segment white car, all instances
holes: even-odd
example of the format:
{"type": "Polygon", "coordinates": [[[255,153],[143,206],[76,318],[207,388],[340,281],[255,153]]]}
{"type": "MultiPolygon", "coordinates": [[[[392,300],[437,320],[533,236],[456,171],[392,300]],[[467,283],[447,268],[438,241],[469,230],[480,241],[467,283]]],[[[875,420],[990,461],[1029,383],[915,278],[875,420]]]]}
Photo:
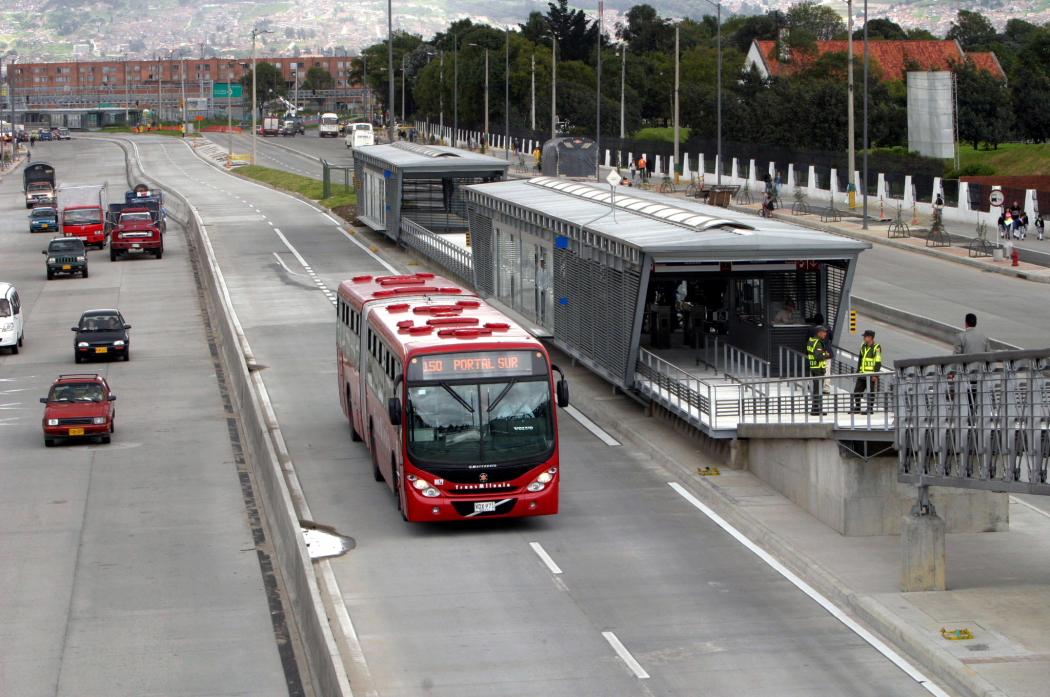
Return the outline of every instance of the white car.
{"type": "Polygon", "coordinates": [[[16,288],[8,283],[0,282],[0,347],[10,348],[12,354],[18,354],[23,343],[24,335],[24,319],[19,296],[16,288]]]}
{"type": "Polygon", "coordinates": [[[353,149],[358,147],[374,145],[375,141],[374,131],[372,125],[366,122],[351,123],[346,126],[344,142],[348,149],[353,149]]]}

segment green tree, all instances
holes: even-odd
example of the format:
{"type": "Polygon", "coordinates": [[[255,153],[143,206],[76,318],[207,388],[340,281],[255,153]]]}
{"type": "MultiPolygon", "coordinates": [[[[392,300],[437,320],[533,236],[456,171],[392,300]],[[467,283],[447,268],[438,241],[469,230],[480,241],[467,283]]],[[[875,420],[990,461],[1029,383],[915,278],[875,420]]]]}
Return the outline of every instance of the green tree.
{"type": "Polygon", "coordinates": [[[787,18],[781,11],[772,11],[763,15],[745,16],[737,15],[723,21],[722,31],[724,43],[733,46],[739,51],[746,54],[754,40],[777,40],[778,32],[787,25],[787,18]]]}
{"type": "Polygon", "coordinates": [[[928,30],[923,28],[911,28],[907,30],[907,38],[910,40],[938,40],[938,37],[933,34],[928,30]]]}
{"type": "Polygon", "coordinates": [[[525,39],[533,44],[550,46],[550,39],[551,35],[549,23],[545,15],[538,11],[533,11],[529,13],[527,20],[524,24],[519,24],[520,33],[525,39]]]}
{"type": "Polygon", "coordinates": [[[946,38],[957,40],[965,51],[979,51],[992,49],[997,39],[995,28],[987,18],[980,13],[966,10],[959,10],[956,17],[949,30],[946,38]]]}
{"type": "Polygon", "coordinates": [[[807,0],[791,7],[787,13],[787,24],[792,42],[796,46],[815,41],[829,40],[845,36],[846,26],[839,14],[829,6],[817,4],[811,0],[807,0]]]}
{"type": "Polygon", "coordinates": [[[549,2],[547,17],[552,33],[558,42],[559,62],[563,57],[565,61],[581,60],[587,60],[597,43],[598,29],[596,22],[589,22],[583,10],[570,8],[567,0],[558,0],[554,2],[549,2]]]}
{"type": "MultiPolygon", "coordinates": [[[[267,101],[279,95],[286,96],[288,90],[281,71],[273,64],[266,61],[258,61],[256,65],[256,97],[258,105],[263,108],[267,101]]],[[[252,72],[250,66],[241,81],[244,87],[244,97],[247,104],[251,103],[252,72]]]]}
{"type": "Polygon", "coordinates": [[[669,45],[673,46],[673,26],[667,19],[660,17],[656,10],[650,5],[641,3],[630,8],[624,16],[624,21],[616,25],[616,34],[619,39],[627,42],[629,50],[632,54],[639,54],[647,52],[667,50],[669,45]]]}
{"type": "Polygon", "coordinates": [[[329,90],[334,88],[335,81],[332,75],[325,69],[319,66],[314,66],[308,70],[304,79],[301,84],[301,88],[307,90],[329,90]]]}
{"type": "MultiPolygon", "coordinates": [[[[906,30],[891,20],[884,18],[873,18],[868,23],[868,39],[898,40],[907,40],[909,37],[906,30]]],[[[863,26],[854,31],[854,39],[862,39],[864,34],[863,26]]]]}
{"type": "Polygon", "coordinates": [[[975,149],[983,142],[995,148],[1009,136],[1014,122],[1013,104],[1010,93],[1004,84],[987,72],[977,69],[970,60],[963,65],[955,66],[957,78],[959,136],[962,141],[971,143],[975,149]]]}

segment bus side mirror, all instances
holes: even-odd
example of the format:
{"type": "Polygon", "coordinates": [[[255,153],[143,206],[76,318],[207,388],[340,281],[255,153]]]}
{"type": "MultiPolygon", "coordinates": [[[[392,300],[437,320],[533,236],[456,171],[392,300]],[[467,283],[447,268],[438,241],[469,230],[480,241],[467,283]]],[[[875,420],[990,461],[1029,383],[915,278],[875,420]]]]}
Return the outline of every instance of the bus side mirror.
{"type": "Polygon", "coordinates": [[[391,397],[388,401],[388,414],[391,425],[396,426],[400,426],[402,421],[402,411],[401,402],[398,397],[391,397]]]}
{"type": "Polygon", "coordinates": [[[561,369],[557,365],[551,364],[552,371],[558,373],[559,378],[555,386],[557,405],[563,408],[569,406],[570,401],[569,394],[569,386],[561,369]]]}
{"type": "Polygon", "coordinates": [[[569,386],[566,380],[563,378],[558,380],[556,387],[557,406],[564,408],[569,406],[570,402],[569,386]]]}

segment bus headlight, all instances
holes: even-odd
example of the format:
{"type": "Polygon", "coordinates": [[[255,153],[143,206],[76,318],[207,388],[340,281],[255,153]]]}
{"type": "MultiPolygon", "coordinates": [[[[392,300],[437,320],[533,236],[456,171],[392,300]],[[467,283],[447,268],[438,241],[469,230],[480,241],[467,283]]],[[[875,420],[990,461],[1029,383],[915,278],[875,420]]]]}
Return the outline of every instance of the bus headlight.
{"type": "Polygon", "coordinates": [[[426,480],[416,477],[412,475],[407,476],[415,489],[421,492],[424,497],[433,498],[440,496],[440,491],[434,487],[426,480]]]}
{"type": "Polygon", "coordinates": [[[541,473],[537,478],[526,487],[527,491],[533,493],[541,491],[545,489],[547,484],[553,480],[557,471],[557,467],[552,467],[546,471],[541,473]]]}
{"type": "Polygon", "coordinates": [[[434,498],[440,496],[440,492],[436,488],[430,487],[422,491],[424,497],[434,498]]]}

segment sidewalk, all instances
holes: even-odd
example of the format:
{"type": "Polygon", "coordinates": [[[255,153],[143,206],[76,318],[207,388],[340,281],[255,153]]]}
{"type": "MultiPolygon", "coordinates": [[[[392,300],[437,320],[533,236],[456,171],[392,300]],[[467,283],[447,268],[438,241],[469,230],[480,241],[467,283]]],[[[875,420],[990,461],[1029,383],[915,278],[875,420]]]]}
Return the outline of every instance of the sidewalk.
{"type": "Polygon", "coordinates": [[[576,366],[569,371],[575,402],[602,428],[640,450],[641,463],[664,466],[705,503],[836,604],[909,656],[950,694],[989,697],[1045,697],[1050,674],[1050,580],[1045,559],[1050,558],[1050,515],[1012,497],[1008,533],[952,534],[947,537],[948,592],[899,593],[900,555],[898,536],[845,537],[826,527],[748,471],[730,470],[702,449],[704,444],[667,420],[648,416],[630,400],[610,396],[606,382],[576,366]],[[973,640],[949,641],[942,637],[940,629],[970,629],[973,640]],[[719,476],[698,476],[696,468],[714,465],[722,469],[719,476]]]}
{"type": "MultiPolygon", "coordinates": [[[[869,230],[863,230],[861,217],[843,213],[840,222],[824,222],[820,220],[820,208],[811,208],[813,213],[800,216],[792,215],[790,205],[786,205],[774,211],[773,217],[784,221],[873,243],[948,260],[985,271],[1003,274],[1041,283],[1050,283],[1050,268],[1040,265],[1022,261],[1015,268],[1010,259],[995,260],[991,257],[971,258],[966,243],[960,244],[954,241],[950,247],[930,247],[926,245],[925,232],[928,228],[928,221],[922,221],[915,227],[910,225],[911,218],[906,216],[905,221],[909,226],[922,230],[904,238],[888,238],[889,223],[869,220],[869,230]]],[[[760,210],[760,201],[750,205],[732,204],[731,209],[757,214],[760,210]]],[[[1030,236],[1029,245],[1046,244],[1046,251],[1050,253],[1050,242],[1033,242],[1034,238],[1030,236]]],[[[994,229],[988,234],[994,237],[996,233],[994,229]]],[[[950,233],[957,237],[957,233],[950,233]]]]}

